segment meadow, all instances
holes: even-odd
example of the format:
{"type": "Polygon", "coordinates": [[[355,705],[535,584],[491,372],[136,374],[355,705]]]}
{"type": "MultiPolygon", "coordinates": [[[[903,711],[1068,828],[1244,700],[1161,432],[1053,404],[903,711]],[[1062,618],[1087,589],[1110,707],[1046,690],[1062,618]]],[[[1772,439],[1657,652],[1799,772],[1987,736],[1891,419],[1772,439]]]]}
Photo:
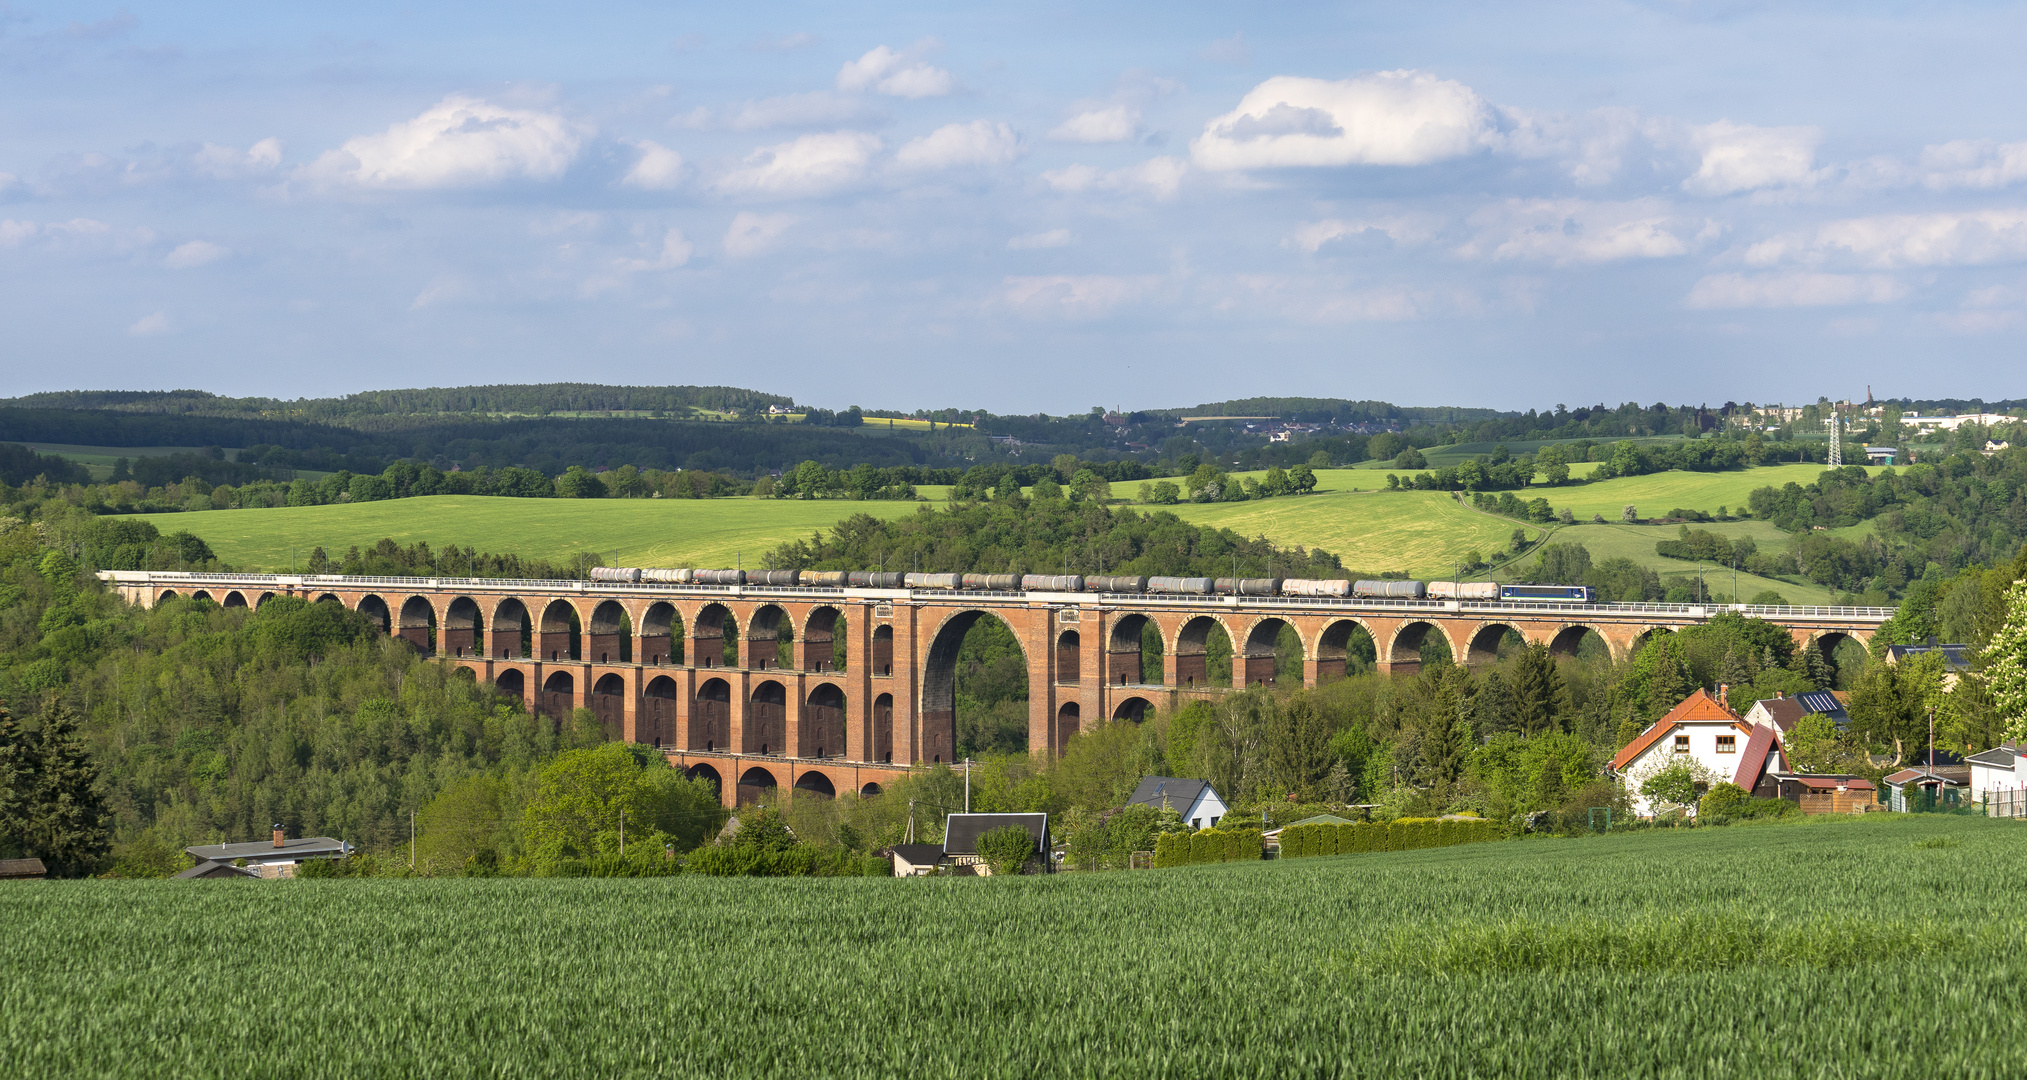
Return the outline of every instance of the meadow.
{"type": "MultiPolygon", "coordinates": [[[[369,546],[385,536],[405,545],[419,540],[560,561],[582,551],[597,552],[624,565],[758,568],[766,553],[784,541],[803,538],[857,512],[889,518],[914,512],[919,503],[729,499],[703,500],[538,500],[456,496],[433,497],[331,506],[207,511],[154,521],[165,530],[188,529],[206,540],[223,561],[247,569],[286,570],[319,544],[336,557],[351,545],[369,546]]],[[[1181,504],[1167,508],[1186,520],[1336,553],[1348,568],[1376,573],[1396,570],[1427,578],[1448,575],[1469,552],[1492,557],[1507,546],[1515,528],[1525,528],[1533,541],[1545,535],[1541,527],[1478,511],[1444,492],[1376,492],[1369,472],[1322,469],[1316,494],[1237,503],[1181,504]]],[[[1754,487],[1811,481],[1822,470],[1812,465],[1788,465],[1724,473],[1668,472],[1523,493],[1573,510],[1580,522],[1598,513],[1614,523],[1629,502],[1651,517],[1678,507],[1714,512],[1719,506],[1741,507],[1754,487]]],[[[1682,563],[1657,557],[1650,542],[1614,549],[1666,574],[1686,572],[1682,563]]],[[[1783,535],[1755,523],[1763,549],[1786,543],[1783,535]]],[[[1138,483],[1120,483],[1113,492],[1124,499],[1137,496],[1138,483]]],[[[939,503],[949,489],[929,487],[919,493],[939,503]]],[[[1671,528],[1653,531],[1657,540],[1675,536],[1671,528]]]]}
{"type": "Polygon", "coordinates": [[[2027,856],[2014,821],[1881,814],[1858,819],[1503,842],[1413,852],[1010,879],[599,879],[53,882],[12,885],[4,901],[10,932],[0,943],[0,1073],[13,1076],[875,1076],[1284,1077],[1288,1076],[1735,1077],[2007,1076],[2027,1069],[2027,919],[2016,899],[2027,856]]]}

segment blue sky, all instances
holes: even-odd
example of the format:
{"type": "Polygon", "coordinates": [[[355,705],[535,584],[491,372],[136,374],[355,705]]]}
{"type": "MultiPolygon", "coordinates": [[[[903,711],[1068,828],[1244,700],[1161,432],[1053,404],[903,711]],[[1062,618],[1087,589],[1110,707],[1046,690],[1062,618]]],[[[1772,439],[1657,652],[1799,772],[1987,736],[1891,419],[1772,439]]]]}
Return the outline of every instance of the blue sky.
{"type": "Polygon", "coordinates": [[[0,301],[7,394],[75,387],[171,388],[297,396],[401,386],[560,380],[750,385],[816,404],[1065,412],[1287,394],[1523,408],[1605,401],[1811,401],[1820,395],[2027,396],[2027,138],[2020,6],[1652,2],[1539,4],[725,5],[15,5],[0,11],[0,301]]]}

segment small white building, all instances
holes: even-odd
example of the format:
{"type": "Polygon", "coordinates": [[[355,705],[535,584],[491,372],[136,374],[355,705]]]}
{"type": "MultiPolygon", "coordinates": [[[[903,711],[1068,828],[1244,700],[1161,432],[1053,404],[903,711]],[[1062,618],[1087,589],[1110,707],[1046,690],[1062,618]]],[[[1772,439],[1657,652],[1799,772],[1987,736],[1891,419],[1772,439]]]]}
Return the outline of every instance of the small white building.
{"type": "Polygon", "coordinates": [[[1616,754],[1610,764],[1613,771],[1624,778],[1636,815],[1651,816],[1656,808],[1638,792],[1638,785],[1651,775],[1680,762],[1697,764],[1711,784],[1731,782],[1753,793],[1770,774],[1786,771],[1779,731],[1771,725],[1750,723],[1700,688],[1616,754]]]}
{"type": "Polygon", "coordinates": [[[1989,817],[2027,817],[2027,746],[2009,741],[1999,746],[1968,757],[1970,798],[1984,805],[1989,817]]]}
{"type": "Polygon", "coordinates": [[[1208,782],[1196,779],[1153,776],[1145,776],[1127,801],[1127,805],[1144,805],[1159,809],[1166,807],[1175,809],[1192,829],[1215,827],[1227,811],[1227,806],[1208,782]]]}

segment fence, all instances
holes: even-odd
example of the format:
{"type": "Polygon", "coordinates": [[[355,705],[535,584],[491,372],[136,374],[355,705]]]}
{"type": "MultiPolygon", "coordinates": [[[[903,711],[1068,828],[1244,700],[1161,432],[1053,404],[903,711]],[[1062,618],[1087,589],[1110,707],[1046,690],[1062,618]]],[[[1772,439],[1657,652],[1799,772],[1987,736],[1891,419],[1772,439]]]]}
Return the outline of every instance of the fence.
{"type": "Polygon", "coordinates": [[[2027,818],[2027,788],[2003,791],[1988,791],[1983,794],[1982,802],[1986,816],[1996,818],[2027,818]]]}

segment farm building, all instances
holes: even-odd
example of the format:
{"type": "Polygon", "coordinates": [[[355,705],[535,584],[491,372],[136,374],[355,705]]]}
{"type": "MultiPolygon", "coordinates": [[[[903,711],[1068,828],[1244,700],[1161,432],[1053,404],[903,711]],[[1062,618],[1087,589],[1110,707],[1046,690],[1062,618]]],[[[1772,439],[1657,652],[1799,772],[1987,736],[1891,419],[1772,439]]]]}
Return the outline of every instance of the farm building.
{"type": "Polygon", "coordinates": [[[977,850],[978,839],[989,831],[1011,825],[1020,826],[1028,831],[1035,845],[1034,852],[1044,868],[1052,868],[1048,856],[1050,841],[1047,813],[952,813],[946,817],[943,856],[949,864],[983,876],[989,876],[990,872],[977,850]]]}
{"type": "Polygon", "coordinates": [[[252,842],[194,846],[184,849],[197,863],[213,862],[231,866],[241,860],[261,878],[280,878],[293,877],[297,866],[306,860],[342,858],[352,853],[352,845],[336,839],[321,837],[287,839],[283,830],[277,825],[269,842],[252,842]]]}
{"type": "Polygon", "coordinates": [[[208,860],[202,860],[195,865],[174,875],[175,879],[232,879],[257,878],[261,876],[256,870],[236,866],[231,863],[208,860]]]}
{"type": "Polygon", "coordinates": [[[1635,812],[1641,816],[1652,816],[1655,807],[1636,788],[1646,777],[1679,763],[1691,763],[1711,778],[1710,783],[1731,782],[1752,791],[1761,786],[1768,774],[1783,771],[1784,757],[1777,729],[1772,725],[1750,723],[1700,687],[1618,752],[1610,762],[1611,771],[1625,779],[1635,812]]]}
{"type": "Polygon", "coordinates": [[[944,858],[944,849],[941,845],[927,844],[900,844],[891,847],[882,852],[891,859],[893,867],[893,877],[927,876],[933,873],[944,858]]]}
{"type": "Polygon", "coordinates": [[[1863,777],[1847,774],[1815,774],[1780,773],[1768,775],[1754,794],[1759,797],[1778,797],[1797,803],[1805,814],[1830,813],[1858,813],[1875,806],[1877,792],[1873,785],[1863,777]]]}
{"type": "Polygon", "coordinates": [[[43,880],[46,875],[45,864],[38,858],[23,858],[21,859],[0,859],[0,880],[43,880]]]}
{"type": "Polygon", "coordinates": [[[1156,776],[1145,776],[1127,801],[1127,805],[1146,805],[1158,810],[1166,807],[1175,809],[1192,829],[1215,827],[1227,811],[1227,806],[1209,782],[1197,779],[1156,776]]]}

